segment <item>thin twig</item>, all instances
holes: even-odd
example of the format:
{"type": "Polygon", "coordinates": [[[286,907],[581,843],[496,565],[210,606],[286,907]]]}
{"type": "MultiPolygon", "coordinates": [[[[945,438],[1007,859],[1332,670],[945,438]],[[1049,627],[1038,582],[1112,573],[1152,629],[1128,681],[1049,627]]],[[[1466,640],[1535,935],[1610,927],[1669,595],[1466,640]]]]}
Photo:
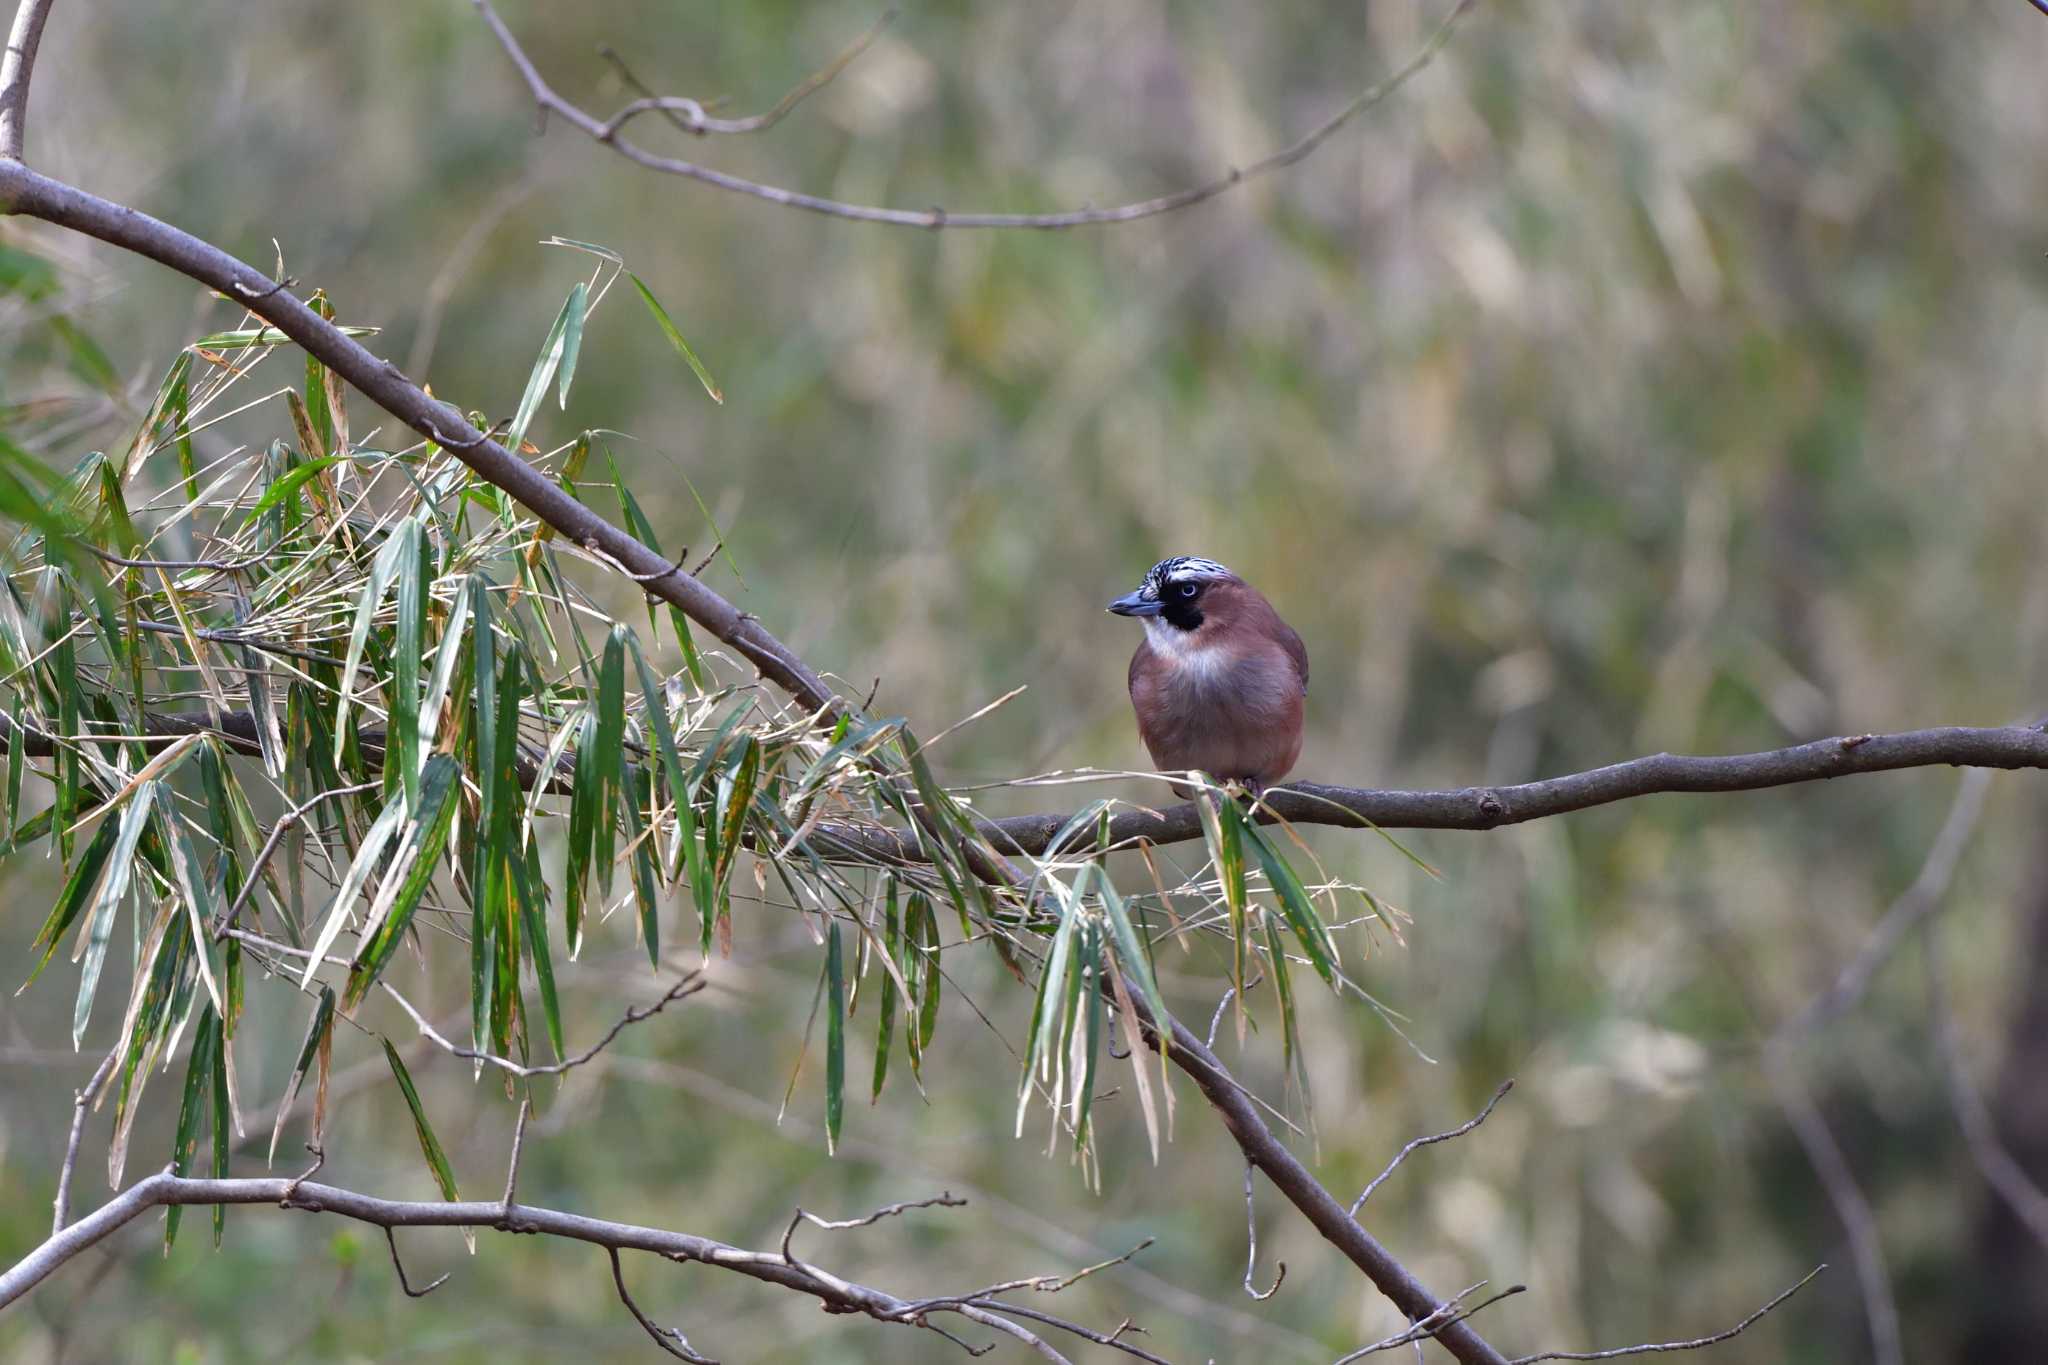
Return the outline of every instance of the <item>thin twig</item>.
{"type": "Polygon", "coordinates": [[[525,1134],[531,1107],[530,1096],[522,1095],[515,1127],[508,1166],[508,1174],[503,1199],[503,1206],[508,1219],[513,1209],[525,1134]]]}
{"type": "MultiPolygon", "coordinates": [[[[1415,54],[1392,74],[1365,90],[1315,128],[1285,148],[1239,169],[1234,167],[1210,181],[1172,193],[1114,207],[1031,214],[955,212],[940,208],[907,210],[855,204],[789,190],[736,176],[695,162],[654,154],[632,143],[618,133],[622,118],[599,119],[561,96],[546,81],[487,0],[472,0],[521,76],[540,112],[557,114],[590,137],[637,164],[773,203],[842,219],[934,230],[953,228],[1054,230],[1101,224],[1126,223],[1180,210],[1226,193],[1245,182],[1298,163],[1360,113],[1385,100],[1432,61],[1477,0],[1460,0],[1415,54]]],[[[627,106],[634,114],[672,102],[627,106]]]]}
{"type": "Polygon", "coordinates": [[[798,1207],[785,1233],[783,1245],[787,1246],[789,1237],[799,1222],[807,1221],[817,1227],[827,1230],[845,1230],[869,1226],[887,1217],[898,1216],[909,1210],[934,1207],[966,1207],[969,1202],[946,1191],[940,1195],[923,1199],[902,1201],[885,1206],[863,1217],[845,1220],[827,1220],[798,1207]]]}
{"type": "Polygon", "coordinates": [[[1935,926],[1929,926],[1926,960],[1928,1007],[1936,1052],[1949,1092],[1951,1104],[1973,1161],[1982,1176],[2022,1224],[2044,1247],[2048,1247],[2048,1193],[2036,1184],[1999,1138],[1994,1120],[1981,1094],[1969,1079],[1956,1036],[1955,1024],[1947,1005],[1943,966],[1935,926]]]}
{"type": "Polygon", "coordinates": [[[420,1289],[413,1289],[405,1270],[395,1240],[395,1233],[392,1226],[386,1225],[383,1229],[386,1236],[392,1261],[404,1293],[411,1298],[424,1298],[445,1283],[451,1276],[446,1272],[420,1289]]]}
{"type": "Polygon", "coordinates": [[[1646,1354],[1697,1350],[1729,1340],[1739,1335],[1790,1298],[1828,1267],[1823,1262],[1797,1282],[1733,1327],[1713,1335],[1682,1341],[1651,1343],[1591,1352],[1548,1351],[1516,1357],[1510,1365],[1528,1365],[1551,1360],[1584,1361],[1606,1360],[1646,1354]]]}
{"type": "Polygon", "coordinates": [[[1765,1047],[1763,1069],[1786,1119],[1842,1225],[1854,1264],[1871,1340],[1872,1358],[1880,1365],[1903,1365],[1899,1319],[1874,1213],[1829,1125],[1785,1047],[1773,1045],[1765,1047]]]}
{"type": "Polygon", "coordinates": [[[1938,911],[1984,809],[1993,772],[1980,768],[1964,772],[1943,824],[1911,885],[1895,899],[1854,957],[1843,967],[1833,984],[1780,1030],[1780,1036],[1788,1038],[1812,1031],[1842,1013],[1864,994],[1874,977],[1913,930],[1929,920],[1938,911]]]}
{"type": "Polygon", "coordinates": [[[62,1231],[68,1221],[72,1180],[90,1107],[110,1076],[121,1049],[118,1043],[104,1058],[85,1085],[75,1093],[73,1117],[54,1201],[53,1235],[62,1231]]]}
{"type": "Polygon", "coordinates": [[[461,1046],[446,1038],[387,980],[378,983],[411,1018],[423,1036],[454,1056],[486,1063],[523,1078],[562,1074],[591,1060],[612,1043],[626,1028],[659,1014],[667,1005],[700,992],[707,986],[701,970],[693,970],[676,983],[658,1000],[649,1006],[629,1008],[604,1036],[582,1053],[552,1064],[529,1066],[490,1053],[461,1046]]]}
{"type": "Polygon", "coordinates": [[[623,1304],[649,1336],[669,1354],[697,1365],[717,1365],[716,1361],[696,1353],[681,1330],[659,1326],[641,1310],[630,1294],[624,1282],[621,1261],[617,1247],[607,1246],[616,1290],[623,1304]]]}
{"type": "Polygon", "coordinates": [[[881,15],[873,25],[831,61],[799,82],[768,110],[760,114],[732,119],[709,117],[702,103],[685,97],[661,97],[637,77],[617,51],[608,45],[600,47],[599,55],[612,64],[623,82],[641,97],[612,116],[605,125],[613,134],[631,118],[650,110],[660,112],[676,129],[693,135],[753,133],[770,129],[806,98],[828,84],[869,47],[898,14],[892,8],[881,15]]]}
{"type": "Polygon", "coordinates": [[[251,865],[245,872],[242,886],[234,900],[216,921],[211,930],[211,937],[217,941],[227,936],[260,882],[262,874],[284,835],[310,812],[328,800],[377,790],[383,784],[374,781],[320,791],[303,803],[291,808],[279,817],[251,865]]]}
{"type": "Polygon", "coordinates": [[[1501,1083],[1482,1110],[1471,1119],[1452,1130],[1411,1140],[1374,1179],[1370,1181],[1350,1207],[1348,1212],[1354,1217],[1370,1196],[1412,1152],[1421,1147],[1451,1140],[1464,1135],[1482,1124],[1502,1098],[1513,1088],[1515,1081],[1511,1078],[1501,1083]]]}
{"type": "Polygon", "coordinates": [[[1418,1344],[1434,1337],[1443,1330],[1466,1321],[1487,1307],[1527,1290],[1525,1285],[1513,1285],[1468,1308],[1463,1305],[1463,1300],[1491,1282],[1482,1280],[1453,1295],[1425,1316],[1415,1321],[1402,1331],[1350,1352],[1336,1360],[1332,1365],[1345,1365],[1369,1355],[1411,1344],[1418,1344]]]}
{"type": "Polygon", "coordinates": [[[1271,1287],[1262,1292],[1253,1287],[1257,1257],[1256,1224],[1254,1200],[1254,1167],[1248,1162],[1245,1169],[1244,1186],[1248,1237],[1247,1266],[1243,1281],[1244,1290],[1256,1301],[1265,1301],[1277,1293],[1285,1279],[1287,1264],[1283,1261],[1277,1262],[1276,1277],[1271,1287]]]}

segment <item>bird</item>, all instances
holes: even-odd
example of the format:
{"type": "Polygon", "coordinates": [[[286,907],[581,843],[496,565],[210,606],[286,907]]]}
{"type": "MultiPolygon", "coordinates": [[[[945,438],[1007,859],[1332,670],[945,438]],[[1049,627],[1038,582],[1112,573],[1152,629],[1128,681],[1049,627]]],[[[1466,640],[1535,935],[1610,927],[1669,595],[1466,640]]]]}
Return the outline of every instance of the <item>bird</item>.
{"type": "MultiPolygon", "coordinates": [[[[1108,612],[1138,619],[1146,631],[1131,660],[1127,684],[1140,735],[1156,767],[1165,773],[1199,770],[1220,781],[1240,783],[1255,797],[1290,773],[1300,755],[1309,667],[1305,644],[1262,594],[1222,564],[1199,556],[1174,556],[1152,565],[1137,589],[1108,603],[1108,612]]],[[[1173,785],[1179,795],[1190,794],[1182,784],[1173,785]]]]}

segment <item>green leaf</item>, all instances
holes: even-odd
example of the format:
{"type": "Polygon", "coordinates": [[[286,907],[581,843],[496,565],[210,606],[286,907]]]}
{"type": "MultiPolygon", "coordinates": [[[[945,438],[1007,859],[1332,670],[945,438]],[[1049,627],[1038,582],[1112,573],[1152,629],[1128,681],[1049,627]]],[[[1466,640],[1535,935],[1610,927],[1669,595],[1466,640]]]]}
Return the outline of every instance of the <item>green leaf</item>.
{"type": "Polygon", "coordinates": [[[1243,827],[1275,892],[1282,914],[1320,976],[1332,987],[1336,987],[1336,946],[1299,879],[1260,827],[1246,822],[1243,827]]]}
{"type": "Polygon", "coordinates": [[[283,1127],[303,1082],[331,1028],[334,1014],[335,996],[331,987],[323,985],[286,1089],[280,1100],[266,1161],[274,1161],[275,1151],[283,1127]]]}
{"type": "Polygon", "coordinates": [[[295,465],[286,473],[269,484],[261,498],[243,515],[243,527],[252,524],[268,511],[293,495],[301,486],[324,470],[346,461],[338,457],[326,457],[295,465]]]}
{"type": "Polygon", "coordinates": [[[401,1090],[412,1117],[418,1142],[442,1197],[447,1202],[459,1202],[459,1193],[447,1157],[430,1124],[408,1071],[398,1053],[388,1038],[380,1039],[390,1067],[401,1090]]]}
{"type": "MultiPolygon", "coordinates": [[[[882,974],[881,998],[878,1010],[877,1038],[871,1087],[871,1103],[879,1099],[887,1075],[893,1038],[897,1001],[897,992],[886,968],[882,974]]],[[[901,959],[899,918],[896,880],[891,874],[887,879],[883,915],[881,951],[900,964],[901,959]]]]}
{"type": "MultiPolygon", "coordinates": [[[[506,449],[518,452],[534,415],[558,367],[562,364],[567,346],[567,335],[573,315],[579,347],[588,286],[580,280],[573,288],[550,328],[517,409],[505,443],[506,449]]],[[[565,406],[570,376],[565,373],[561,387],[561,402],[565,406]]]]}
{"type": "Polygon", "coordinates": [[[339,886],[328,916],[314,942],[299,986],[307,989],[323,963],[325,956],[346,923],[356,899],[377,867],[385,848],[404,822],[407,814],[404,800],[395,797],[389,800],[367,831],[339,886]]]}
{"type": "Polygon", "coordinates": [[[840,924],[836,918],[830,924],[827,946],[828,1009],[826,1085],[826,1126],[828,1153],[834,1152],[840,1136],[844,1105],[845,1056],[845,988],[840,924]]]}
{"type": "MultiPolygon", "coordinates": [[[[356,614],[351,629],[343,671],[338,687],[339,699],[335,723],[334,761],[343,762],[345,745],[350,732],[347,718],[356,674],[361,664],[374,615],[408,551],[414,547],[413,537],[402,527],[388,537],[373,560],[366,583],[358,598],[356,614]]],[[[416,526],[417,522],[409,521],[405,526],[416,526]]]]}
{"type": "Polygon", "coordinates": [[[1056,1017],[1066,997],[1066,985],[1075,934],[1083,912],[1078,898],[1085,893],[1085,882],[1095,870],[1093,863],[1083,866],[1071,888],[1053,878],[1053,884],[1062,916],[1039,979],[1025,1046],[1025,1062],[1020,1079],[1015,1133],[1020,1137],[1034,1077],[1049,1072],[1048,1058],[1058,1050],[1056,1017]]]}
{"type": "Polygon", "coordinates": [[[43,951],[22,987],[33,982],[53,955],[59,942],[84,907],[87,893],[93,889],[114,848],[119,824],[105,819],[72,868],[71,873],[43,925],[31,943],[31,950],[40,945],[43,951]]]}
{"type": "Polygon", "coordinates": [[[392,957],[433,875],[444,847],[458,802],[455,797],[460,788],[461,765],[449,754],[437,753],[431,757],[419,779],[420,795],[399,856],[385,875],[365,926],[365,939],[352,966],[344,994],[344,1007],[352,1009],[359,1003],[392,957]]]}
{"type": "Polygon", "coordinates": [[[922,993],[917,1024],[919,1054],[928,1047],[934,1035],[941,994],[942,975],[940,956],[941,941],[937,917],[928,898],[920,894],[913,899],[922,904],[923,912],[920,918],[925,937],[923,954],[922,993]]]}
{"type": "MultiPolygon", "coordinates": [[[[217,1020],[210,1056],[212,1075],[211,1085],[213,1149],[212,1175],[217,1181],[228,1176],[234,1135],[231,1131],[230,1096],[227,1067],[229,1042],[225,1020],[217,1020]]],[[[225,1204],[215,1204],[213,1208],[212,1222],[214,1248],[219,1250],[224,1236],[225,1204]]]]}
{"type": "Polygon", "coordinates": [[[683,358],[713,401],[722,404],[723,395],[700,360],[676,327],[667,312],[642,280],[629,270],[626,274],[635,287],[640,297],[671,344],[683,358]]]}
{"type": "Polygon", "coordinates": [[[1149,957],[1135,931],[1125,903],[1107,876],[1099,877],[1101,897],[1117,956],[1124,970],[1136,979],[1164,1040],[1169,1034],[1168,1024],[1171,1018],[1154,977],[1149,957]]]}
{"type": "Polygon", "coordinates": [[[580,949],[586,893],[597,828],[604,815],[606,785],[601,747],[596,742],[598,720],[587,710],[580,715],[573,790],[571,796],[566,870],[566,900],[565,939],[572,959],[580,949]]]}
{"type": "Polygon", "coordinates": [[[524,877],[514,883],[521,889],[520,902],[525,930],[524,945],[532,962],[541,999],[544,1019],[555,1055],[560,1059],[565,1055],[557,995],[545,918],[537,847],[529,843],[524,877]]]}
{"type": "MultiPolygon", "coordinates": [[[[210,333],[189,344],[188,349],[222,351],[290,344],[291,338],[277,328],[263,327],[210,333]]],[[[344,325],[337,328],[344,336],[357,337],[375,335],[379,329],[375,327],[344,325]]]]}
{"type": "MultiPolygon", "coordinates": [[[[219,1017],[208,1004],[204,1009],[194,1036],[174,1139],[171,1163],[172,1173],[181,1177],[186,1174],[196,1145],[200,1115],[206,1104],[206,1094],[214,1078],[214,1053],[219,1049],[220,1031],[219,1017]]],[[[166,1210],[164,1248],[167,1254],[174,1243],[178,1228],[181,1205],[171,1205],[166,1210]]]]}
{"type": "Polygon", "coordinates": [[[400,555],[397,577],[397,613],[393,647],[393,669],[388,693],[391,729],[386,748],[386,772],[395,764],[409,806],[420,798],[418,755],[420,738],[420,676],[428,586],[424,522],[417,517],[407,520],[395,537],[407,545],[400,555]]]}

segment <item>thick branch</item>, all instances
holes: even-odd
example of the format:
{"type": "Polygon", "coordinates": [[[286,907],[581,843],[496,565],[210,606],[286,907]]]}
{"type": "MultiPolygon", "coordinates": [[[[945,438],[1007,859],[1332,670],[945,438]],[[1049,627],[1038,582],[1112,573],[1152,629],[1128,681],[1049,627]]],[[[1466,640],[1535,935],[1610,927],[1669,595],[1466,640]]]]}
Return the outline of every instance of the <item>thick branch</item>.
{"type": "Polygon", "coordinates": [[[583,505],[539,471],[471,427],[457,407],[429,396],[393,362],[380,360],[263,273],[207,243],[161,221],[34,172],[18,162],[0,159],[0,211],[39,218],[144,256],[223,293],[267,321],[412,430],[438,444],[567,538],[617,563],[649,593],[678,608],[753,663],[759,672],[809,709],[836,711],[840,704],[830,688],[786,646],[721,595],[583,505]]]}
{"type": "MultiPolygon", "coordinates": [[[[1888,734],[1833,737],[1779,750],[1727,756],[1651,755],[1579,773],[1516,785],[1435,790],[1391,790],[1294,783],[1267,791],[1259,820],[1358,828],[1488,830],[1650,795],[1756,790],[1865,773],[1931,766],[2048,769],[2048,726],[1997,727],[1944,727],[1888,734]]],[[[1192,803],[1158,809],[1120,811],[1110,822],[1110,839],[1115,846],[1184,842],[1203,837],[1199,818],[1192,803]]],[[[1018,855],[1041,855],[1071,816],[1070,811],[1016,816],[982,822],[982,833],[999,849],[1018,855]]],[[[879,857],[908,861],[923,860],[914,839],[869,829],[823,826],[819,832],[840,846],[879,857]]]]}
{"type": "MultiPolygon", "coordinates": [[[[1307,1217],[1324,1239],[1344,1253],[1412,1322],[1435,1316],[1443,1303],[1360,1224],[1272,1132],[1243,1091],[1201,1039],[1176,1021],[1170,1021],[1171,1041],[1165,1055],[1191,1077],[1220,1116],[1249,1163],[1256,1166],[1307,1217]]],[[[1437,1339],[1464,1365],[1506,1365],[1507,1358],[1485,1341],[1467,1322],[1453,1321],[1436,1332],[1437,1339]]],[[[1157,1028],[1139,990],[1133,985],[1129,993],[1145,1027],[1147,1044],[1160,1050],[1157,1028]]]]}
{"type": "MultiPolygon", "coordinates": [[[[1389,76],[1358,94],[1345,106],[1294,143],[1247,166],[1230,169],[1216,179],[1172,193],[1115,207],[1034,214],[953,212],[940,208],[905,210],[849,203],[760,183],[693,162],[651,153],[620,136],[621,126],[632,116],[663,106],[662,102],[637,101],[610,119],[601,119],[572,103],[551,88],[487,0],[472,0],[528,86],[530,95],[544,115],[551,112],[638,165],[773,203],[842,219],[934,230],[957,228],[1052,230],[1136,221],[1190,207],[1227,192],[1249,180],[1298,163],[1362,111],[1383,101],[1433,60],[1476,0],[1460,0],[1415,55],[1389,76]]],[[[689,131],[710,131],[695,125],[689,131]]]]}
{"type": "Polygon", "coordinates": [[[60,1231],[0,1276],[0,1311],[17,1301],[60,1267],[151,1208],[175,1205],[274,1205],[303,1212],[332,1213],[388,1230],[400,1227],[460,1227],[548,1235],[618,1250],[640,1250],[678,1261],[715,1267],[814,1297],[829,1312],[860,1313],[884,1322],[923,1327],[927,1313],[954,1312],[1034,1343],[1035,1335],[997,1315],[1004,1306],[973,1297],[940,1302],[909,1300],[845,1280],[774,1251],[753,1251],[694,1235],[518,1204],[510,1212],[499,1202],[422,1202],[389,1200],[300,1179],[191,1179],[165,1171],[136,1183],[90,1215],[60,1231]]]}

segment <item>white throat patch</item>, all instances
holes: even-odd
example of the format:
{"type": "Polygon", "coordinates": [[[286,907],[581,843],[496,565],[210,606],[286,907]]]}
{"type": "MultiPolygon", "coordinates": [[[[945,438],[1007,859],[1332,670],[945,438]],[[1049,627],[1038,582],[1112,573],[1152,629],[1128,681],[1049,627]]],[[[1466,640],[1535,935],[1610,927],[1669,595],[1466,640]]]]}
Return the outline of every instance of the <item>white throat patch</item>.
{"type": "Polygon", "coordinates": [[[1222,646],[1205,643],[1196,639],[1200,632],[1183,630],[1157,617],[1147,617],[1142,620],[1148,641],[1154,652],[1165,658],[1194,680],[1207,682],[1225,671],[1232,661],[1229,652],[1222,646]]]}

